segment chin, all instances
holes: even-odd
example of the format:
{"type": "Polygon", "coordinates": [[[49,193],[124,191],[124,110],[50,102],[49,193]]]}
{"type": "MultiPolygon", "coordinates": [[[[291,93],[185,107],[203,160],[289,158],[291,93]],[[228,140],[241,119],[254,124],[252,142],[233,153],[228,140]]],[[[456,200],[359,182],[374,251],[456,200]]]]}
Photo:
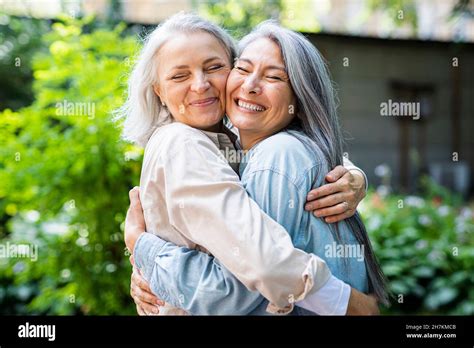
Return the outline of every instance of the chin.
{"type": "Polygon", "coordinates": [[[247,117],[243,116],[238,116],[236,117],[230,117],[230,119],[233,125],[240,130],[242,130],[253,129],[255,125],[255,122],[247,117]]]}
{"type": "Polygon", "coordinates": [[[207,116],[201,115],[200,119],[201,118],[203,122],[201,122],[202,126],[208,128],[212,127],[222,122],[224,115],[205,115],[207,116]]]}

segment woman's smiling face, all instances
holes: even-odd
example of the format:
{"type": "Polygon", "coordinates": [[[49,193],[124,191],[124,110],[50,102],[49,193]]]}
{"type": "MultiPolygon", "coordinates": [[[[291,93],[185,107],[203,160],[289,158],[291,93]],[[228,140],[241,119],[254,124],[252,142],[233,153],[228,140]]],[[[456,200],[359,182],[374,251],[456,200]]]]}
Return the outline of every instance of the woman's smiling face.
{"type": "Polygon", "coordinates": [[[227,83],[227,113],[233,123],[239,130],[242,137],[246,134],[252,134],[261,140],[279,131],[288,125],[294,117],[295,98],[289,80],[280,48],[276,43],[267,38],[259,38],[249,44],[242,52],[229,76],[227,83]]]}
{"type": "Polygon", "coordinates": [[[227,77],[230,71],[230,59],[221,43],[213,36],[205,32],[199,32],[190,34],[179,34],[164,44],[157,54],[158,65],[157,63],[158,84],[154,86],[155,92],[166,106],[174,118],[176,120],[192,127],[204,130],[218,130],[225,111],[225,93],[227,77]]]}

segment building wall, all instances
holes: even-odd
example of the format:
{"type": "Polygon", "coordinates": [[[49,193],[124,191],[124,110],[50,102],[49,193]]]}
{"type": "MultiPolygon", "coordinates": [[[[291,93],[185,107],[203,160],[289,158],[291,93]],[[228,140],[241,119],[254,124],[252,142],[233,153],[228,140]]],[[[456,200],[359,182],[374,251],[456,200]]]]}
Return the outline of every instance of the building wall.
{"type": "MultiPolygon", "coordinates": [[[[383,117],[380,113],[380,103],[395,99],[390,85],[392,80],[421,84],[432,84],[434,88],[433,104],[431,117],[425,119],[426,155],[424,159],[427,163],[441,162],[452,163],[452,107],[453,69],[459,69],[460,99],[460,132],[455,136],[460,138],[459,160],[466,160],[474,177],[474,138],[472,134],[474,128],[474,44],[458,45],[449,43],[354,38],[343,36],[309,34],[309,38],[328,60],[333,78],[336,84],[340,101],[339,112],[346,135],[346,149],[351,159],[365,170],[371,183],[378,184],[380,180],[374,174],[374,170],[377,165],[385,163],[392,169],[394,187],[400,187],[399,117],[383,117]],[[452,57],[459,57],[459,68],[452,67],[452,57]],[[350,66],[342,65],[346,56],[350,66]]],[[[413,120],[408,122],[412,140],[411,165],[412,177],[416,176],[416,151],[420,150],[417,142],[421,136],[421,122],[413,120]]]]}

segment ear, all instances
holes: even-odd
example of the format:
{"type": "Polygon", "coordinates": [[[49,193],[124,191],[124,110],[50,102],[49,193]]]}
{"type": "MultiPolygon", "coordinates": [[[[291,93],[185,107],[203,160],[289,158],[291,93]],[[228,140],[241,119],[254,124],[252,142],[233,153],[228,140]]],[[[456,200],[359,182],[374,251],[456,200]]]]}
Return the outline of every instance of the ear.
{"type": "Polygon", "coordinates": [[[158,84],[153,84],[153,89],[155,93],[159,98],[161,103],[163,103],[162,99],[161,98],[160,89],[158,84]]]}

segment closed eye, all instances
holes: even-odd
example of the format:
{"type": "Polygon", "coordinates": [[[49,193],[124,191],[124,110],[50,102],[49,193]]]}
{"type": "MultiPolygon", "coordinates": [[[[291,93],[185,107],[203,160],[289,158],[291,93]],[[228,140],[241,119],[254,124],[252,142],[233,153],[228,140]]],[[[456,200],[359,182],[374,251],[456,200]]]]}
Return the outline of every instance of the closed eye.
{"type": "Polygon", "coordinates": [[[276,80],[283,81],[283,79],[277,76],[267,76],[267,78],[276,80]]]}
{"type": "Polygon", "coordinates": [[[187,75],[181,74],[173,76],[170,78],[173,80],[180,80],[185,78],[186,76],[187,78],[187,75]]]}
{"type": "Polygon", "coordinates": [[[248,73],[249,71],[240,66],[236,66],[235,68],[240,71],[248,73]]]}
{"type": "Polygon", "coordinates": [[[223,69],[223,65],[214,65],[210,67],[206,70],[211,71],[216,71],[221,69],[222,67],[223,69]]]}

